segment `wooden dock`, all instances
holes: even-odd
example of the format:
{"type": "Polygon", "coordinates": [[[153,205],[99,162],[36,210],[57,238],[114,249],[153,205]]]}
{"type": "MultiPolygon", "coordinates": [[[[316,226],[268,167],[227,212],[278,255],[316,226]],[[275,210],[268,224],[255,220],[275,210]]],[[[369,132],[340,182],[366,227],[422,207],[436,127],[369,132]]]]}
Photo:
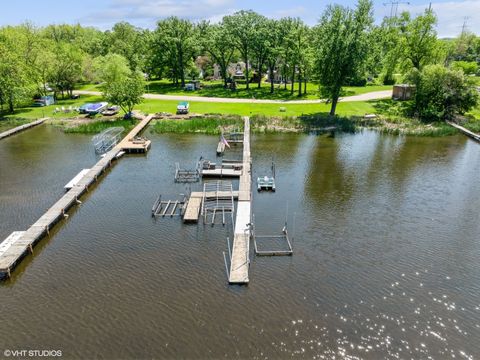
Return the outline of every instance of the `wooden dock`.
{"type": "MultiPolygon", "coordinates": [[[[67,212],[70,207],[75,204],[80,203],[79,199],[107,168],[111,166],[113,160],[117,160],[117,155],[122,151],[130,152],[131,148],[134,151],[147,151],[150,145],[145,143],[141,146],[138,144],[133,144],[131,140],[135,138],[148,124],[153,116],[147,116],[118,144],[102,158],[61,198],[25,232],[16,238],[4,252],[0,252],[0,272],[11,276],[11,271],[18,262],[28,251],[33,252],[33,247],[44,235],[49,234],[50,229],[59,221],[68,216],[67,212]]],[[[4,245],[3,241],[0,246],[4,245]]]]}
{"type": "MultiPolygon", "coordinates": [[[[192,192],[188,201],[187,204],[183,220],[185,222],[198,222],[204,194],[203,192],[192,192]]],[[[219,196],[220,197],[225,197],[231,194],[229,193],[220,191],[218,192],[206,192],[205,195],[207,198],[211,198],[219,196]]],[[[238,199],[239,194],[238,191],[233,191],[232,195],[234,199],[238,199]]]]}
{"type": "Polygon", "coordinates": [[[49,118],[44,118],[28,123],[0,133],[0,140],[27,129],[41,124],[47,120],[49,118]]]}
{"type": "Polygon", "coordinates": [[[479,142],[480,142],[480,134],[477,134],[457,124],[453,122],[447,121],[447,125],[448,124],[456,128],[466,135],[479,142]]]}
{"type": "Polygon", "coordinates": [[[202,176],[207,177],[240,177],[242,173],[242,170],[238,170],[231,168],[218,168],[214,169],[201,169],[201,172],[202,176]]]}
{"type": "Polygon", "coordinates": [[[249,117],[244,117],[243,161],[243,170],[240,178],[237,210],[234,233],[234,240],[232,248],[231,261],[229,275],[229,284],[247,284],[249,280],[248,272],[249,268],[249,247],[251,231],[251,165],[250,142],[250,124],[249,117]]]}
{"type": "Polygon", "coordinates": [[[185,222],[198,222],[201,206],[203,193],[197,193],[201,195],[199,196],[193,196],[193,192],[188,201],[185,212],[183,220],[185,222]]]}

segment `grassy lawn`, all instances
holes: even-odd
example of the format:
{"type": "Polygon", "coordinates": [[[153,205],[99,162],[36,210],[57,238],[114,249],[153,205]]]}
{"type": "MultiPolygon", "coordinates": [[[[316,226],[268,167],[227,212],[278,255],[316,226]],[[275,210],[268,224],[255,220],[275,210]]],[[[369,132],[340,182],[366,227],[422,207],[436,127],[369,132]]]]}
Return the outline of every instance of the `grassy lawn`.
{"type": "MultiPolygon", "coordinates": [[[[322,103],[312,104],[268,104],[230,103],[211,103],[190,101],[190,109],[191,113],[208,114],[256,115],[257,114],[269,116],[298,116],[307,114],[328,113],[331,105],[322,103]],[[281,106],[285,108],[285,112],[280,111],[281,106]]],[[[374,112],[374,102],[340,102],[337,107],[337,114],[343,116],[349,116],[353,115],[362,116],[368,113],[374,112]]],[[[172,113],[176,112],[177,101],[145,99],[144,102],[137,106],[137,109],[147,113],[167,112],[172,113]]]]}
{"type": "MultiPolygon", "coordinates": [[[[147,82],[145,93],[172,95],[184,95],[208,97],[238,98],[251,99],[295,100],[299,100],[298,93],[298,83],[295,87],[293,95],[288,84],[286,91],[283,85],[275,84],[275,90],[273,94],[270,93],[270,83],[262,83],[261,88],[257,88],[257,84],[251,84],[250,88],[247,92],[245,84],[239,84],[236,91],[224,89],[222,81],[216,81],[204,82],[204,88],[197,91],[186,91],[174,86],[167,80],[156,80],[147,82]]],[[[372,92],[392,89],[392,86],[376,85],[368,85],[363,87],[354,87],[350,86],[344,87],[344,96],[349,96],[362,94],[372,92]]],[[[307,95],[302,95],[301,99],[315,100],[320,98],[319,89],[318,84],[309,82],[307,85],[307,95]]],[[[100,84],[83,84],[77,87],[77,90],[92,91],[102,91],[100,84]]]]}
{"type": "MultiPolygon", "coordinates": [[[[200,102],[190,101],[190,109],[192,113],[207,114],[253,115],[258,114],[270,116],[297,116],[305,114],[327,113],[330,109],[330,105],[322,103],[310,104],[270,104],[228,103],[216,103],[200,102]],[[281,107],[286,108],[285,112],[280,111],[281,107]]],[[[54,114],[53,111],[56,107],[76,107],[88,102],[98,102],[103,100],[100,96],[87,96],[85,95],[75,100],[61,100],[55,105],[44,107],[24,107],[16,109],[13,114],[4,114],[0,119],[0,125],[3,121],[22,120],[32,120],[44,117],[59,119],[79,116],[77,112],[69,113],[60,113],[54,114]]],[[[135,108],[146,113],[151,113],[164,112],[175,113],[178,101],[167,100],[146,99],[135,108]]],[[[374,101],[368,102],[340,102],[337,107],[337,113],[343,116],[360,115],[375,112],[374,101]]]]}
{"type": "Polygon", "coordinates": [[[5,122],[15,120],[32,120],[44,117],[54,118],[58,119],[70,117],[74,117],[79,114],[75,112],[71,113],[61,113],[54,114],[53,112],[57,107],[59,108],[63,107],[68,108],[69,106],[76,107],[88,102],[98,102],[102,101],[102,98],[98,96],[90,96],[82,95],[79,99],[73,100],[72,99],[66,100],[59,100],[57,104],[44,107],[34,107],[28,106],[17,108],[13,114],[8,113],[0,113],[0,127],[3,121],[5,122]]]}
{"type": "MultiPolygon", "coordinates": [[[[248,91],[245,84],[238,84],[236,91],[224,89],[222,81],[203,82],[203,89],[196,91],[186,91],[174,86],[167,80],[156,80],[154,81],[149,81],[146,90],[147,93],[174,95],[185,95],[211,97],[261,99],[292,100],[299,99],[298,94],[298,84],[295,85],[293,94],[291,94],[291,85],[287,85],[287,90],[283,85],[277,84],[273,85],[275,90],[273,94],[270,93],[270,83],[262,83],[260,88],[255,84],[250,84],[250,88],[248,91]]],[[[377,91],[392,89],[392,86],[374,85],[370,85],[362,87],[344,87],[344,96],[348,96],[377,91]]],[[[320,97],[318,84],[309,82],[307,85],[307,95],[302,95],[301,99],[319,99],[320,97]]]]}

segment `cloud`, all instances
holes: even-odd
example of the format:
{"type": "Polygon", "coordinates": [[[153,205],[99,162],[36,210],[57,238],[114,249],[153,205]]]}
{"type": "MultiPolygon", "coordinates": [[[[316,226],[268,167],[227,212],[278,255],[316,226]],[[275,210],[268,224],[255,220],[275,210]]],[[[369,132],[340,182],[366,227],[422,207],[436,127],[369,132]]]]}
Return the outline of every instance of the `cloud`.
{"type": "Polygon", "coordinates": [[[123,20],[134,20],[153,21],[171,16],[175,16],[194,20],[212,18],[223,14],[228,13],[234,2],[233,0],[113,0],[106,10],[95,16],[95,18],[114,20],[118,21],[123,20]]]}

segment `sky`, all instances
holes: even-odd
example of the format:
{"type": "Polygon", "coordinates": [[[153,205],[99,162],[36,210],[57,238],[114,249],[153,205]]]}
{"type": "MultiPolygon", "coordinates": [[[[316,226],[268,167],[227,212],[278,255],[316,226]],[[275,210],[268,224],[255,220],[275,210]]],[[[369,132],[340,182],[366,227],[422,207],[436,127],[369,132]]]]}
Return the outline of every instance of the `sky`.
{"type": "MultiPolygon", "coordinates": [[[[298,0],[292,1],[278,0],[165,0],[8,0],[0,0],[0,26],[7,25],[16,25],[28,20],[39,26],[66,23],[97,27],[102,30],[107,30],[115,23],[121,21],[127,21],[137,26],[145,28],[154,28],[157,20],[173,15],[194,20],[206,19],[216,23],[224,16],[242,9],[251,9],[268,17],[277,18],[285,16],[299,17],[310,25],[315,25],[327,4],[336,3],[348,6],[354,6],[356,1],[350,0],[344,1],[326,0],[298,0]]],[[[458,1],[444,0],[435,0],[430,3],[438,18],[437,32],[440,37],[455,37],[462,31],[462,25],[466,22],[468,30],[480,35],[480,0],[462,0],[458,1]]],[[[398,11],[407,10],[414,14],[422,13],[429,5],[429,0],[411,0],[398,5],[398,11]]],[[[389,4],[383,5],[393,0],[375,0],[374,5],[375,20],[378,24],[383,17],[390,14],[391,8],[389,4]]]]}

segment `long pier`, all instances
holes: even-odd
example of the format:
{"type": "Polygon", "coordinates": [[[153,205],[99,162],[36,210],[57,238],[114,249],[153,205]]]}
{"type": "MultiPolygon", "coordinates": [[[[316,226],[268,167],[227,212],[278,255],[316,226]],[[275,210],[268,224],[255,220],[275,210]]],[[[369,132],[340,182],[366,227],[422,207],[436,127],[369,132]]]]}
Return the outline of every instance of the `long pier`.
{"type": "Polygon", "coordinates": [[[151,120],[153,116],[151,115],[146,117],[130,131],[128,135],[101,159],[61,198],[27,230],[20,235],[17,235],[12,238],[13,234],[6,239],[10,239],[0,251],[0,273],[4,273],[10,278],[12,269],[27,252],[33,253],[33,246],[50,231],[53,226],[62,219],[68,217],[67,210],[75,204],[80,203],[79,199],[107,168],[111,166],[113,160],[117,159],[117,155],[122,151],[129,152],[147,152],[151,144],[150,140],[142,139],[137,138],[138,134],[146,127],[151,120]]]}
{"type": "Polygon", "coordinates": [[[27,129],[41,124],[47,120],[49,118],[44,118],[16,127],[0,133],[0,140],[27,129]]]}
{"type": "Polygon", "coordinates": [[[229,284],[247,284],[249,280],[248,272],[249,268],[249,248],[251,229],[251,165],[250,142],[250,122],[249,117],[244,117],[243,161],[242,174],[240,175],[237,210],[234,233],[234,240],[232,248],[231,260],[229,276],[229,284]]]}
{"type": "Polygon", "coordinates": [[[480,142],[480,135],[473,132],[453,122],[447,121],[447,124],[452,125],[450,126],[454,127],[466,135],[479,142],[480,142]]]}

